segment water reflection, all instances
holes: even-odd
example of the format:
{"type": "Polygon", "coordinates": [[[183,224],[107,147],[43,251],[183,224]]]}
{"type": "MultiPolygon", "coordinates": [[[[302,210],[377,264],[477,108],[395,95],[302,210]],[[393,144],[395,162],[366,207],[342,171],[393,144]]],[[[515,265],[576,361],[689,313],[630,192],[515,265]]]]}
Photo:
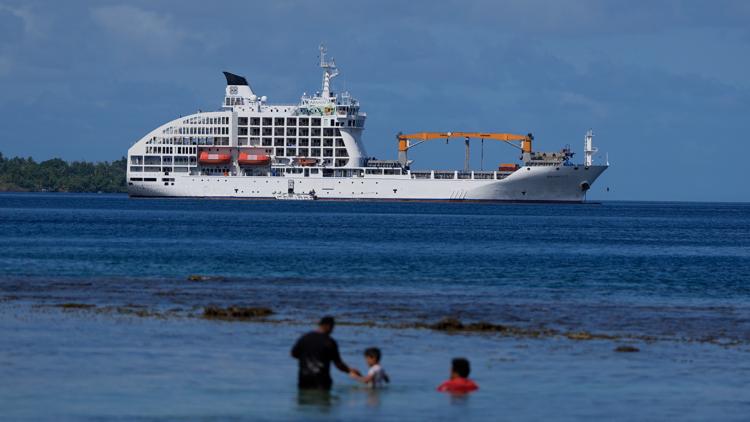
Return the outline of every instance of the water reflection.
{"type": "Polygon", "coordinates": [[[379,407],[381,403],[380,398],[380,392],[376,389],[368,389],[366,392],[366,397],[367,395],[366,402],[368,407],[375,408],[379,407]]]}
{"type": "Polygon", "coordinates": [[[469,402],[469,398],[471,394],[467,394],[463,393],[465,394],[449,394],[450,396],[450,401],[451,405],[458,406],[468,406],[469,402]]]}
{"type": "Polygon", "coordinates": [[[333,396],[330,391],[311,389],[299,389],[297,395],[297,403],[301,410],[310,409],[326,412],[330,411],[331,406],[336,402],[336,397],[333,396]]]}

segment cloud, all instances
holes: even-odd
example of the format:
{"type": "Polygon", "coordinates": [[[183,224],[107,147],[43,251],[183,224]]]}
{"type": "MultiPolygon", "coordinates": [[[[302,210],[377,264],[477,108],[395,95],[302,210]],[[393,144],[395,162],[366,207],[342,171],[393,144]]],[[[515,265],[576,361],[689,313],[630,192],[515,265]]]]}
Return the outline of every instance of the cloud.
{"type": "Polygon", "coordinates": [[[121,41],[134,44],[152,53],[159,54],[168,54],[173,53],[181,47],[189,38],[187,33],[181,29],[181,25],[170,16],[149,11],[127,5],[118,5],[114,6],[104,6],[92,9],[91,14],[94,21],[101,27],[121,41]]]}
{"type": "MultiPolygon", "coordinates": [[[[750,7],[746,0],[717,0],[709,5],[697,0],[675,0],[663,2],[633,1],[628,2],[592,0],[565,1],[535,0],[477,0],[472,2],[454,1],[448,2],[455,12],[453,16],[440,15],[446,24],[470,20],[474,24],[492,26],[497,29],[524,33],[530,36],[545,35],[584,37],[603,34],[658,33],[666,29],[685,28],[739,28],[747,31],[747,20],[750,16],[750,7]]],[[[437,13],[441,8],[434,8],[437,13]]]]}
{"type": "Polygon", "coordinates": [[[572,92],[563,92],[559,94],[561,106],[566,106],[581,107],[589,111],[597,116],[602,117],[607,115],[607,109],[605,105],[600,102],[580,93],[572,92]]]}
{"type": "Polygon", "coordinates": [[[30,9],[26,8],[18,8],[0,4],[0,12],[6,12],[14,16],[22,21],[24,33],[29,36],[35,37],[39,37],[43,35],[43,26],[38,16],[32,13],[30,9]]]}

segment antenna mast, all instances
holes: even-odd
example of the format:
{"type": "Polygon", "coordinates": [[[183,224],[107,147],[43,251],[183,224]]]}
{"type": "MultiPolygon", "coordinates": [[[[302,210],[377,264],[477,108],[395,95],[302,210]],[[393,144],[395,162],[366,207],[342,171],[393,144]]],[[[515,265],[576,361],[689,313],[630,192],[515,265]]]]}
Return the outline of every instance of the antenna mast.
{"type": "Polygon", "coordinates": [[[585,166],[589,166],[593,165],[593,154],[599,150],[593,146],[593,131],[590,129],[586,134],[584,144],[584,148],[585,166]]]}
{"type": "Polygon", "coordinates": [[[329,61],[326,60],[327,49],[325,48],[324,44],[321,43],[319,47],[320,57],[320,66],[324,71],[322,87],[322,98],[330,98],[330,81],[339,73],[333,58],[329,61]]]}

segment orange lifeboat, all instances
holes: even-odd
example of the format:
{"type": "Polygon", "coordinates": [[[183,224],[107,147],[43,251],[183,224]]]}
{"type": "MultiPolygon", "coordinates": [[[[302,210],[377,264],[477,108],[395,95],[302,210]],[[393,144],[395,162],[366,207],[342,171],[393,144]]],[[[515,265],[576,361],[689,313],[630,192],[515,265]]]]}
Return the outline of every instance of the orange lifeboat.
{"type": "Polygon", "coordinates": [[[312,166],[316,164],[318,160],[313,158],[300,157],[297,160],[300,166],[312,166]]]}
{"type": "Polygon", "coordinates": [[[244,152],[240,152],[238,159],[238,163],[241,165],[267,165],[270,161],[270,156],[263,154],[249,154],[244,152]]]}
{"type": "Polygon", "coordinates": [[[202,151],[199,155],[199,164],[220,164],[229,163],[231,160],[231,154],[214,153],[210,153],[206,151],[202,151]]]}

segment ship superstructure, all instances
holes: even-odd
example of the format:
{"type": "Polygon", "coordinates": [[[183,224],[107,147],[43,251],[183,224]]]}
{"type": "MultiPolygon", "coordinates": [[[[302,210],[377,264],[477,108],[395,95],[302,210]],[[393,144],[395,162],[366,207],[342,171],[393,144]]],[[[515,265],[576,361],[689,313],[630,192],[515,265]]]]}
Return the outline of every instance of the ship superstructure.
{"type": "Polygon", "coordinates": [[[320,46],[320,66],[323,71],[321,90],[311,95],[303,94],[298,104],[289,105],[270,105],[266,96],[257,95],[244,77],[224,71],[227,84],[221,110],[211,112],[200,112],[168,122],[150,132],[128,150],[128,191],[131,196],[229,197],[295,199],[305,198],[334,199],[549,201],[581,202],[591,185],[608,166],[594,165],[590,132],[585,139],[586,164],[572,165],[570,148],[551,153],[534,152],[531,147],[533,136],[496,133],[456,132],[423,132],[397,136],[398,160],[379,160],[367,157],[362,140],[366,117],[358,101],[347,92],[334,93],[331,81],[339,74],[335,62],[328,59],[325,48],[320,46]],[[464,138],[468,149],[463,171],[413,170],[406,154],[409,149],[428,139],[464,138]],[[471,137],[519,144],[522,164],[501,164],[496,171],[471,171],[468,167],[469,141],[471,137]]]}

